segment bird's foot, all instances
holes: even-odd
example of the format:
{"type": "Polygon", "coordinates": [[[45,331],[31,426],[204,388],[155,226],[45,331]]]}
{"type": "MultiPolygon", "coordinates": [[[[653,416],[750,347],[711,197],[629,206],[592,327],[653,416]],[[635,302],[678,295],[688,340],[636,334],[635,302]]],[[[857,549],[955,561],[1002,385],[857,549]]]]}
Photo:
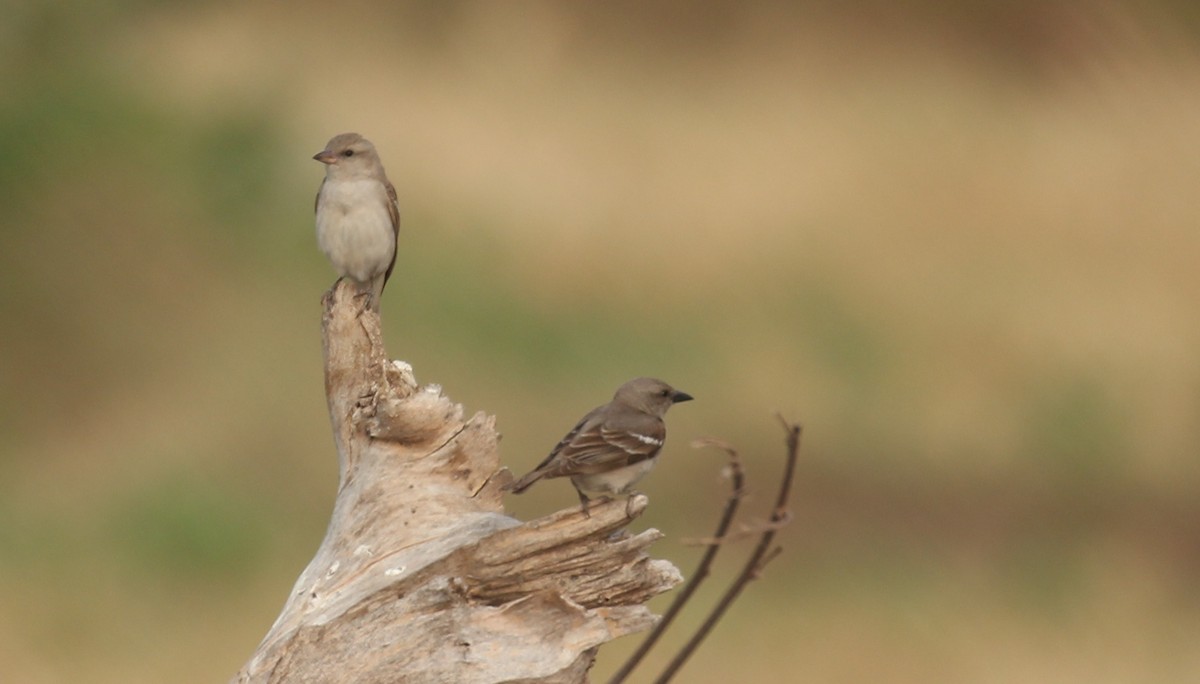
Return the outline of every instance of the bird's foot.
{"type": "Polygon", "coordinates": [[[357,316],[361,316],[369,310],[375,311],[378,314],[378,310],[374,307],[374,296],[372,292],[368,291],[363,291],[354,295],[354,298],[359,307],[357,316]]]}
{"type": "Polygon", "coordinates": [[[612,499],[608,496],[601,496],[594,499],[589,499],[583,492],[577,488],[577,492],[581,503],[581,511],[585,518],[589,518],[591,517],[589,508],[592,501],[596,501],[600,503],[606,503],[612,499]]]}

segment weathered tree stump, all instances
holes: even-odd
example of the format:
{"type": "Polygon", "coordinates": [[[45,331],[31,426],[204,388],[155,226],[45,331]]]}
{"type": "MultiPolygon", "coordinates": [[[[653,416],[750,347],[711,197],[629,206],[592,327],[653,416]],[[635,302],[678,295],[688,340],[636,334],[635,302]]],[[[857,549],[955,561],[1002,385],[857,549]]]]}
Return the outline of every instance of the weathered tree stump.
{"type": "Polygon", "coordinates": [[[643,604],[681,581],[679,571],[667,561],[649,559],[644,549],[662,535],[655,529],[631,536],[624,528],[646,508],[646,497],[595,505],[587,519],[574,507],[525,524],[504,514],[500,487],[512,478],[500,464],[494,418],[480,412],[464,420],[462,407],[446,398],[435,384],[419,388],[407,363],[387,360],[378,316],[362,307],[352,288],[340,281],[324,298],[323,326],[326,393],[339,461],[340,482],[329,528],[316,554],[299,577],[274,625],[232,682],[248,682],[563,683],[585,681],[598,646],[617,637],[649,628],[656,619],[643,604]]]}

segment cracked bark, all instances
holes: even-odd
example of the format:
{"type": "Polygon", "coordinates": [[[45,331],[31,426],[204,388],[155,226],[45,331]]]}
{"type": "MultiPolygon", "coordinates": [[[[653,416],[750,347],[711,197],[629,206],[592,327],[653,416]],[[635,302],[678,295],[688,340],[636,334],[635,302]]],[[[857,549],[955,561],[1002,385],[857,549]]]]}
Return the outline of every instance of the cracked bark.
{"type": "Polygon", "coordinates": [[[406,363],[387,360],[377,314],[362,309],[351,287],[339,282],[324,298],[323,332],[326,392],[339,460],[340,483],[326,537],[297,581],[274,625],[232,682],[389,682],[481,684],[499,682],[558,684],[585,682],[598,646],[614,638],[650,628],[657,618],[643,604],[681,581],[678,570],[666,561],[649,559],[644,549],[662,535],[651,529],[633,536],[624,528],[646,508],[646,497],[594,505],[589,519],[573,507],[525,524],[504,514],[500,487],[512,477],[500,464],[494,417],[479,412],[465,419],[462,407],[445,397],[437,386],[419,386],[406,363]]]}

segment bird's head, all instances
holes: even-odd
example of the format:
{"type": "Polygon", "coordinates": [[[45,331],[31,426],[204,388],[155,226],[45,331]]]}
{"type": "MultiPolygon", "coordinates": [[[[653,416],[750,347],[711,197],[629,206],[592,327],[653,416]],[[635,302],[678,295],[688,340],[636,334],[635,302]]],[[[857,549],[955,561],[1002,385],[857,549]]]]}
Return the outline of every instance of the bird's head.
{"type": "Polygon", "coordinates": [[[372,143],[357,133],[344,133],[333,137],[322,151],[313,156],[313,159],[325,164],[328,176],[351,180],[358,178],[377,177],[382,176],[382,165],[372,143]]]}
{"type": "Polygon", "coordinates": [[[660,418],[664,416],[669,408],[676,403],[692,400],[692,396],[684,392],[677,390],[665,382],[654,378],[642,377],[630,381],[622,385],[614,395],[614,401],[624,404],[660,418]]]}

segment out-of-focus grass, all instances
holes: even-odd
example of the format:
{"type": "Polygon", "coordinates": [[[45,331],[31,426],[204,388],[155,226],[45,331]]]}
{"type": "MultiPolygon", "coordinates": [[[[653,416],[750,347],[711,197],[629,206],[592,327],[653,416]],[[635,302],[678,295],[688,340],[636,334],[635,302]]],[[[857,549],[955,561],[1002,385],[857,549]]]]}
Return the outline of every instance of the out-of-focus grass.
{"type": "MultiPolygon", "coordinates": [[[[1200,211],[1192,200],[1200,166],[1200,63],[1193,19],[1176,7],[1009,7],[836,9],[749,3],[724,11],[633,3],[582,8],[555,4],[267,5],[104,3],[83,13],[46,1],[10,14],[0,44],[0,222],[0,355],[0,661],[14,682],[211,681],[233,673],[263,634],[323,532],[337,477],[321,392],[318,296],[333,278],[313,244],[311,204],[321,169],[308,159],[332,133],[357,128],[378,144],[405,208],[400,260],[383,306],[389,349],[470,409],[497,413],[505,462],[517,471],[534,465],[577,417],[634,374],[659,374],[699,398],[672,411],[667,458],[644,486],[653,503],[645,522],[669,533],[655,549],[689,572],[699,552],[677,540],[707,534],[721,496],[720,455],[685,447],[693,436],[719,434],[743,448],[759,515],[783,455],[773,409],[807,425],[794,519],[778,558],[685,672],[686,681],[1182,681],[1195,678],[1197,487],[1200,211]]],[[[511,502],[523,518],[574,503],[570,487],[550,482],[511,502]]],[[[598,682],[633,643],[602,651],[598,682]]]]}

